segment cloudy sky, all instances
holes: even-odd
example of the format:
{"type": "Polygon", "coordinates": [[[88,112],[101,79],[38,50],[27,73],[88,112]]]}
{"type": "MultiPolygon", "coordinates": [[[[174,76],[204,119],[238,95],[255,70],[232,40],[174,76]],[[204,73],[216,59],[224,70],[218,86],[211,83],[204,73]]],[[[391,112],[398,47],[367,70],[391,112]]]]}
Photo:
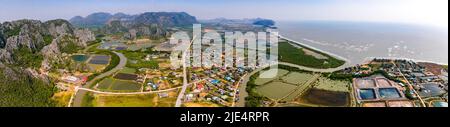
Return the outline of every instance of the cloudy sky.
{"type": "Polygon", "coordinates": [[[228,18],[252,18],[256,17],[269,18],[277,20],[330,20],[353,21],[388,22],[396,22],[426,24],[430,25],[448,27],[448,0],[0,0],[2,6],[0,9],[0,21],[5,21],[21,19],[35,19],[44,20],[60,18],[67,19],[77,15],[85,16],[94,12],[108,12],[112,13],[121,12],[132,14],[154,11],[174,11],[178,12],[182,11],[187,12],[201,19],[207,19],[223,17],[228,18]]]}

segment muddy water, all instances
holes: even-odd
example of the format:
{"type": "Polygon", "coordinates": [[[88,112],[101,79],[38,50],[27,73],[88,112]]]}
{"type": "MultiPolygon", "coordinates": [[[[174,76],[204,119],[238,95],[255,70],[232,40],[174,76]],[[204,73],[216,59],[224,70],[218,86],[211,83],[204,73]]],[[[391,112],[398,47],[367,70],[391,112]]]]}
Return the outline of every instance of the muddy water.
{"type": "Polygon", "coordinates": [[[339,92],[330,91],[315,89],[314,88],[307,91],[304,96],[301,97],[299,101],[305,103],[323,106],[348,106],[350,101],[349,93],[339,92]]]}

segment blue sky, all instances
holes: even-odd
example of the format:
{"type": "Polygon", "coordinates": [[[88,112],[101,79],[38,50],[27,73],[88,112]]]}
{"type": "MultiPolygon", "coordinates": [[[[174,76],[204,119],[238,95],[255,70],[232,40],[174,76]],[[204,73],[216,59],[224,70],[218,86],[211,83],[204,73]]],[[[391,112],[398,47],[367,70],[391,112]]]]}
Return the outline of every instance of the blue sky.
{"type": "Polygon", "coordinates": [[[174,11],[178,12],[182,11],[187,12],[201,19],[209,19],[222,17],[229,18],[254,18],[256,17],[269,18],[277,20],[332,20],[355,21],[371,21],[416,23],[440,26],[448,26],[448,0],[0,0],[2,6],[0,9],[0,21],[4,21],[22,19],[35,19],[44,20],[60,18],[67,19],[77,15],[85,16],[94,12],[109,12],[111,13],[122,12],[130,14],[135,14],[152,11],[174,11]]]}

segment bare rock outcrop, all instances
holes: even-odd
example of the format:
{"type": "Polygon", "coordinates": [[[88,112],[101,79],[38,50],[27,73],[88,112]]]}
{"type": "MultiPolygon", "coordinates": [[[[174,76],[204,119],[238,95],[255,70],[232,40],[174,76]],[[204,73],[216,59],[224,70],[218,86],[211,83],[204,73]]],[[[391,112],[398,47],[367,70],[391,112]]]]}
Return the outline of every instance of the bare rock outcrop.
{"type": "Polygon", "coordinates": [[[50,70],[52,66],[51,65],[52,62],[57,62],[61,61],[61,53],[58,47],[58,43],[59,39],[54,39],[51,44],[44,47],[41,51],[41,53],[45,59],[42,61],[41,68],[45,69],[46,70],[50,70]]]}
{"type": "Polygon", "coordinates": [[[64,20],[59,19],[57,20],[51,20],[44,23],[46,25],[49,32],[53,37],[63,36],[69,34],[69,35],[73,34],[74,27],[73,29],[72,25],[69,22],[64,20]]]}
{"type": "Polygon", "coordinates": [[[11,53],[4,49],[0,49],[0,62],[2,62],[2,61],[6,63],[6,64],[10,64],[14,62],[13,61],[12,58],[11,53]]]}
{"type": "MultiPolygon", "coordinates": [[[[45,69],[51,69],[54,63],[61,63],[61,54],[66,51],[68,51],[66,45],[74,46],[83,47],[87,46],[87,42],[94,41],[96,36],[90,31],[86,29],[75,29],[68,21],[59,19],[57,20],[52,20],[44,22],[36,20],[21,20],[9,22],[2,23],[0,26],[0,60],[3,64],[7,64],[16,65],[15,59],[20,56],[15,55],[20,52],[20,53],[24,53],[30,56],[41,56],[44,58],[35,60],[43,60],[37,62],[42,62],[41,66],[45,69]]],[[[68,49],[75,48],[76,47],[71,47],[68,49]]]]}
{"type": "MultiPolygon", "coordinates": [[[[18,80],[17,76],[18,77],[16,72],[12,69],[7,66],[1,62],[0,63],[0,71],[1,71],[0,73],[4,75],[3,76],[7,76],[8,79],[14,80],[18,80]]],[[[0,75],[1,76],[3,75],[0,75]]]]}
{"type": "Polygon", "coordinates": [[[86,29],[79,29],[75,31],[75,35],[78,39],[78,43],[77,45],[84,47],[86,47],[88,42],[95,41],[95,36],[90,30],[86,29]]]}

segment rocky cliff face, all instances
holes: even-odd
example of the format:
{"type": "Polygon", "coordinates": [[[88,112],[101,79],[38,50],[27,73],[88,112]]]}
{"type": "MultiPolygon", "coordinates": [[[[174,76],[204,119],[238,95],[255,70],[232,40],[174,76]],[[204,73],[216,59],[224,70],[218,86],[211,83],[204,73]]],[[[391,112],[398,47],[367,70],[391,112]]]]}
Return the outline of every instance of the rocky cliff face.
{"type": "Polygon", "coordinates": [[[46,46],[42,49],[40,53],[42,54],[45,59],[44,58],[40,67],[46,70],[52,69],[50,68],[52,67],[51,63],[56,62],[56,63],[61,62],[61,51],[59,49],[58,43],[60,43],[60,40],[58,39],[54,39],[51,44],[46,46]]]}
{"type": "Polygon", "coordinates": [[[42,34],[50,34],[44,29],[43,28],[43,24],[39,22],[41,21],[31,20],[18,20],[20,21],[8,22],[3,23],[2,28],[4,34],[4,38],[6,41],[4,48],[8,51],[11,52],[16,49],[21,48],[27,48],[34,51],[38,50],[39,48],[44,46],[42,34]]]}
{"type": "Polygon", "coordinates": [[[45,22],[34,20],[17,20],[19,21],[6,22],[0,25],[0,61],[4,64],[9,64],[12,66],[24,66],[24,68],[38,68],[27,66],[30,64],[23,64],[23,62],[42,62],[41,66],[45,69],[51,68],[51,63],[55,61],[60,61],[61,53],[61,47],[72,44],[82,47],[85,47],[89,41],[95,41],[95,36],[89,30],[79,29],[75,29],[67,20],[53,20],[45,22]]]}
{"type": "Polygon", "coordinates": [[[86,47],[88,42],[93,41],[96,39],[95,36],[90,30],[86,29],[79,29],[77,30],[76,30],[74,34],[75,34],[75,35],[78,39],[78,45],[84,47],[86,47]]]}
{"type": "Polygon", "coordinates": [[[47,75],[43,74],[41,70],[48,70],[54,68],[55,65],[62,65],[57,63],[64,62],[61,57],[63,53],[74,47],[81,47],[86,46],[87,42],[95,40],[94,36],[90,31],[74,29],[70,23],[64,20],[53,20],[45,22],[34,20],[19,20],[17,21],[7,22],[0,24],[0,107],[4,106],[7,107],[21,106],[32,107],[47,107],[56,106],[56,103],[49,97],[53,96],[54,90],[54,86],[47,75]]]}
{"type": "Polygon", "coordinates": [[[1,22],[0,24],[0,48],[3,48],[5,46],[6,40],[3,39],[5,39],[3,33],[4,35],[3,31],[3,27],[1,22]]]}
{"type": "Polygon", "coordinates": [[[18,77],[16,73],[12,69],[8,67],[4,64],[0,62],[0,74],[4,74],[2,75],[0,75],[1,76],[9,76],[8,78],[11,80],[18,80],[17,77],[18,77]]]}
{"type": "Polygon", "coordinates": [[[9,64],[13,63],[11,55],[11,53],[4,49],[0,49],[0,63],[5,62],[3,63],[9,64]]]}

